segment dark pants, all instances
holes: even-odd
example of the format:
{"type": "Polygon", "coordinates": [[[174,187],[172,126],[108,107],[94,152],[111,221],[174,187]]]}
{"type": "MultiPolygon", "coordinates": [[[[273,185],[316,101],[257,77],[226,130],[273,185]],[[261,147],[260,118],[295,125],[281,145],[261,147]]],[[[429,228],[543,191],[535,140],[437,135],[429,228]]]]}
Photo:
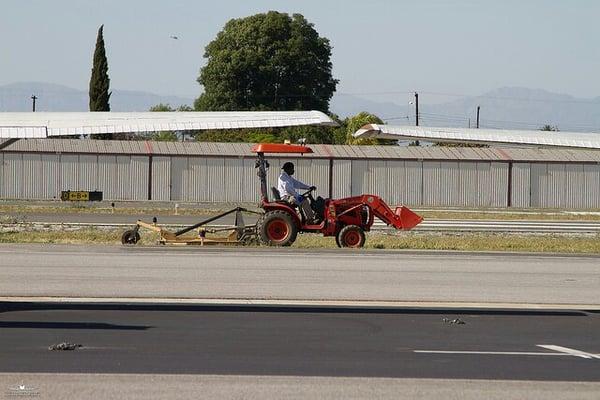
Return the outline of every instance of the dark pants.
{"type": "Polygon", "coordinates": [[[311,207],[309,200],[305,197],[299,205],[298,201],[292,196],[286,195],[281,199],[286,202],[292,206],[301,209],[301,213],[305,216],[307,222],[313,222],[315,215],[315,213],[311,207]]]}

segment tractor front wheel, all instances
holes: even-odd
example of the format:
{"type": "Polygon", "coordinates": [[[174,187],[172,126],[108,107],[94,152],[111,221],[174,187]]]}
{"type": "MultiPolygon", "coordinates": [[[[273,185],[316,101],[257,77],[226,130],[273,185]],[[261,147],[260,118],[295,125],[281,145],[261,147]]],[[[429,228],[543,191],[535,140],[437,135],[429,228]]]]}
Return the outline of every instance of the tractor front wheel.
{"type": "Polygon", "coordinates": [[[298,231],[297,227],[289,214],[284,211],[270,211],[265,214],[258,224],[258,232],[262,243],[272,246],[291,246],[296,239],[298,231]]]}
{"type": "Polygon", "coordinates": [[[366,240],[364,230],[360,227],[356,225],[347,225],[340,230],[336,237],[336,242],[339,247],[360,248],[364,246],[366,240]]]}

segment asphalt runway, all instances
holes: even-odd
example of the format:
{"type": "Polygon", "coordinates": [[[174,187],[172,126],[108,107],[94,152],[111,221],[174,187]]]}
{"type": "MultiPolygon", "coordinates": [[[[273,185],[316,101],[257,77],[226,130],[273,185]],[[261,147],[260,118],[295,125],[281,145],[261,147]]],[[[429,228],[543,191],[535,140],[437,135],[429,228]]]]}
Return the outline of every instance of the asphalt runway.
{"type": "Polygon", "coordinates": [[[226,398],[271,399],[288,398],[485,399],[529,398],[595,399],[600,388],[600,342],[598,257],[519,254],[482,254],[447,252],[311,250],[260,248],[201,248],[41,245],[0,245],[0,338],[0,394],[62,399],[97,397],[112,398],[226,398]],[[277,306],[289,299],[335,304],[342,299],[362,306],[277,306]],[[64,341],[83,345],[75,351],[49,351],[47,347],[64,341]],[[211,306],[151,303],[152,299],[163,301],[216,302],[211,306]],[[498,309],[497,302],[528,303],[521,309],[498,309]],[[461,309],[463,302],[472,302],[495,309],[461,309]],[[244,305],[270,301],[271,306],[222,306],[227,301],[244,305]],[[378,309],[374,300],[389,301],[393,306],[378,309]],[[425,306],[428,302],[450,304],[449,308],[425,306]],[[418,307],[397,307],[397,302],[414,302],[418,307]],[[24,303],[14,296],[28,297],[31,303],[24,303]],[[590,308],[576,308],[572,304],[588,304],[590,308]],[[556,310],[535,309],[560,305],[556,310]],[[53,302],[43,303],[47,295],[53,302]]]}
{"type": "Polygon", "coordinates": [[[1,304],[0,372],[59,373],[197,374],[362,377],[568,381],[600,382],[600,314],[580,311],[549,311],[467,310],[463,311],[399,309],[384,311],[375,309],[338,311],[325,309],[296,309],[158,306],[71,305],[67,306],[1,304]],[[74,351],[50,351],[47,347],[65,341],[84,346],[74,351]],[[465,324],[451,323],[458,318],[465,324]]]}
{"type": "Polygon", "coordinates": [[[600,290],[599,257],[519,254],[486,254],[451,252],[422,252],[371,250],[308,250],[267,248],[149,247],[42,245],[0,245],[0,292],[3,296],[170,299],[227,299],[387,301],[509,303],[600,305],[600,290]]]}

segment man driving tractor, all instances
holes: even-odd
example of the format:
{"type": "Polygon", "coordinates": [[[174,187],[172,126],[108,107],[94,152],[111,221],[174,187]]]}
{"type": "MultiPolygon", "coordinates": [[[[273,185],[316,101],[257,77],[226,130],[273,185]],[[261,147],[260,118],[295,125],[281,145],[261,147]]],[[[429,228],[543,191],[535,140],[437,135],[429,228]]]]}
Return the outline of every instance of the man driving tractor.
{"type": "Polygon", "coordinates": [[[293,206],[301,207],[303,213],[306,218],[307,222],[317,223],[318,222],[315,217],[315,212],[312,208],[308,198],[299,194],[295,189],[315,191],[316,190],[316,186],[309,186],[293,178],[294,170],[294,164],[291,162],[287,162],[283,164],[281,173],[278,180],[278,190],[282,200],[293,206]]]}

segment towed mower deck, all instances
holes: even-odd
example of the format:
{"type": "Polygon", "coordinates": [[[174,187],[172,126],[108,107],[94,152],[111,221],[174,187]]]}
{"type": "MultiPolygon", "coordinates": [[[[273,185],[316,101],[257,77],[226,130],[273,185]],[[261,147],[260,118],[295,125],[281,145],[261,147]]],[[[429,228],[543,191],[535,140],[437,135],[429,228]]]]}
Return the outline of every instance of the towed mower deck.
{"type": "Polygon", "coordinates": [[[239,207],[233,209],[195,224],[174,232],[158,225],[155,217],[151,224],[138,219],[134,228],[123,233],[121,240],[122,244],[136,244],[140,239],[140,228],[151,230],[160,234],[159,244],[186,245],[193,245],[230,244],[234,245],[243,244],[247,244],[256,240],[256,224],[252,225],[246,225],[243,217],[243,213],[256,214],[263,215],[260,213],[239,207]],[[207,227],[206,225],[233,213],[235,213],[235,220],[234,225],[214,227],[207,227]],[[229,232],[228,236],[212,236],[224,232],[229,232]]]}

